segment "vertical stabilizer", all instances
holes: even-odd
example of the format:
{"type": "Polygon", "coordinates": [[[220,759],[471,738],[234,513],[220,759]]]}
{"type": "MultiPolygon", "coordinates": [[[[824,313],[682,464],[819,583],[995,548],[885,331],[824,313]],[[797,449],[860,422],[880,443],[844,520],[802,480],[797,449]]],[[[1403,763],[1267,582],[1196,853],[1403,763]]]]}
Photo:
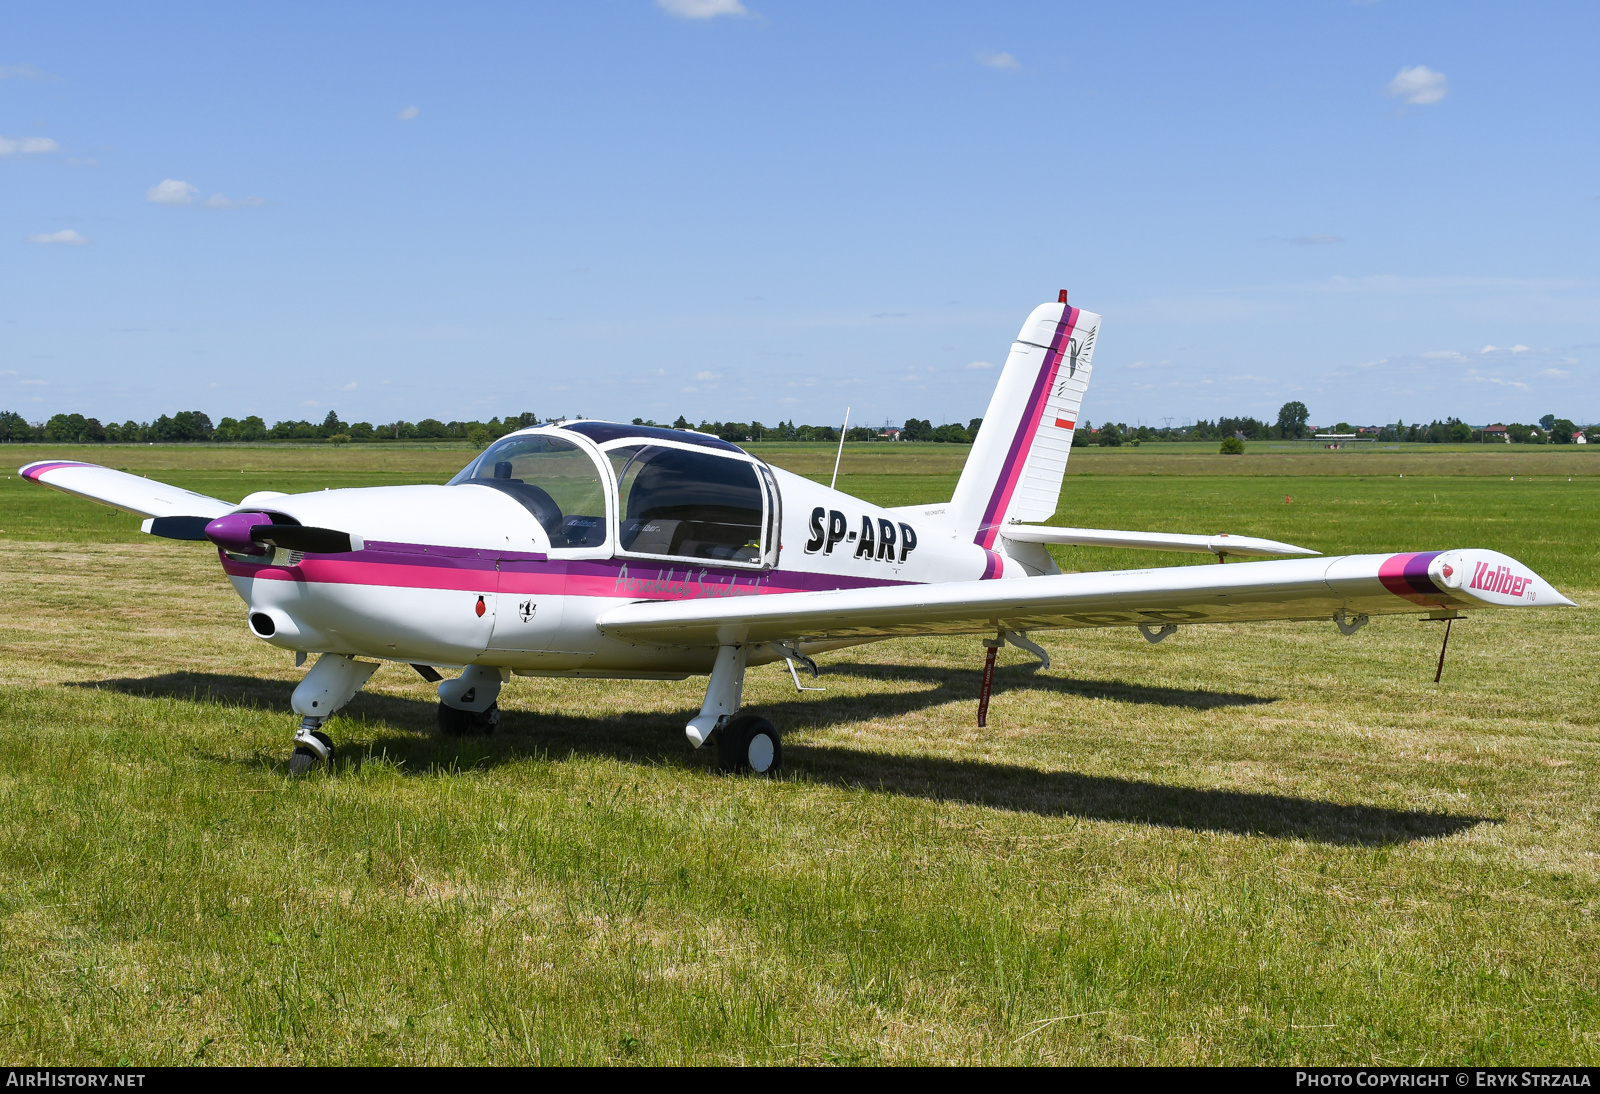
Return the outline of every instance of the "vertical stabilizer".
{"type": "Polygon", "coordinates": [[[1059,302],[1038,306],[1028,318],[1010,352],[951,503],[952,517],[963,535],[970,534],[979,545],[992,550],[1000,528],[1008,522],[1048,520],[1055,513],[1083,397],[1090,377],[1092,354],[1101,316],[1068,305],[1064,291],[1059,302]]]}

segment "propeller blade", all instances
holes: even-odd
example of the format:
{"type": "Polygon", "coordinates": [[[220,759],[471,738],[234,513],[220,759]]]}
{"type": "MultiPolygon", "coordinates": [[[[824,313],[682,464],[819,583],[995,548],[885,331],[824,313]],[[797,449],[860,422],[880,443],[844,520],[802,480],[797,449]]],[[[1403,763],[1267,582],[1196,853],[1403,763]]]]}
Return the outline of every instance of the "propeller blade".
{"type": "Polygon", "coordinates": [[[346,553],[365,548],[361,539],[339,530],[300,525],[258,524],[251,528],[250,537],[254,542],[293,551],[322,554],[346,553]]]}
{"type": "Polygon", "coordinates": [[[142,530],[157,537],[186,541],[205,541],[209,538],[205,530],[211,518],[200,516],[166,516],[147,519],[142,525],[142,530]]]}

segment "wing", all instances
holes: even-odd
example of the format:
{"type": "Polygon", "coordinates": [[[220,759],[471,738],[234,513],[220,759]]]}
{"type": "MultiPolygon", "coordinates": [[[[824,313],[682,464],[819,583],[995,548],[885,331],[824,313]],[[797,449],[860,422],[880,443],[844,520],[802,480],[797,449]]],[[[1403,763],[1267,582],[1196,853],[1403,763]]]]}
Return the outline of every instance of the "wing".
{"type": "Polygon", "coordinates": [[[1018,630],[1278,620],[1329,620],[1339,616],[1440,612],[1466,608],[1573,605],[1523,564],[1490,550],[1460,550],[1398,555],[1368,555],[1042,576],[1028,578],[673,601],[642,601],[609,609],[596,620],[603,633],[630,640],[681,646],[987,632],[1002,628],[1018,630]]]}
{"type": "Polygon", "coordinates": [[[1024,525],[1008,525],[1000,529],[1001,537],[1020,542],[1089,546],[1117,547],[1249,557],[1286,557],[1319,555],[1317,551],[1272,540],[1222,534],[1211,536],[1081,528],[1068,528],[1024,525]]]}
{"type": "MultiPolygon", "coordinates": [[[[19,468],[19,475],[36,483],[151,518],[197,518],[214,519],[231,511],[233,504],[156,481],[94,464],[63,461],[40,461],[19,468]]],[[[200,536],[184,535],[175,538],[204,538],[200,536]]],[[[154,531],[161,534],[159,525],[154,531]]]]}

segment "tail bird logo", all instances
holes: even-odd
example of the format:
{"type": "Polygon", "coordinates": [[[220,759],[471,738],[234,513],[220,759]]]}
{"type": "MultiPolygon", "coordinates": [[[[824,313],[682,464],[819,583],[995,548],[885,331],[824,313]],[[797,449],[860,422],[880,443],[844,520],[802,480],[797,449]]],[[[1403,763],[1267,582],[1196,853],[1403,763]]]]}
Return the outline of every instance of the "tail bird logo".
{"type": "Polygon", "coordinates": [[[1080,355],[1088,354],[1093,344],[1097,328],[1090,330],[1087,336],[1081,344],[1077,338],[1069,339],[1068,349],[1069,357],[1069,378],[1074,377],[1077,369],[1080,355]]]}

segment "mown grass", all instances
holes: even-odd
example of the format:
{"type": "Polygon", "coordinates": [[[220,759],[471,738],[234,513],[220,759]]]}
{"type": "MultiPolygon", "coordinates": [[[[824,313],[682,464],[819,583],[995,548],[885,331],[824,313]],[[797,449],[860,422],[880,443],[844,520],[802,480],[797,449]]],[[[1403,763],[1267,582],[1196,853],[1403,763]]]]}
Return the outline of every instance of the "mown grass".
{"type": "MultiPolygon", "coordinates": [[[[332,727],[342,751],[335,771],[296,783],[285,778],[293,663],[247,635],[240,606],[203,548],[140,537],[134,520],[11,479],[0,494],[0,1055],[23,1063],[342,1062],[1142,1062],[1487,1063],[1596,1062],[1600,727],[1591,678],[1600,614],[1592,610],[1483,614],[1455,627],[1443,684],[1431,683],[1438,628],[1384,619],[1345,640],[1329,624],[1197,628],[1155,647],[1122,631],[1042,636],[1056,666],[1044,672],[1007,650],[986,732],[973,724],[981,650],[970,639],[905,640],[831,655],[818,693],[796,694],[781,668],[752,671],[745,699],[784,730],[788,775],[773,783],[720,777],[681,738],[702,683],[514,681],[500,734],[480,742],[434,736],[432,689],[400,666],[386,666],[332,727]]],[[[1376,477],[1285,474],[1282,455],[1278,475],[1095,473],[1069,478],[1058,523],[1259,533],[1334,551],[1489,545],[1529,561],[1585,606],[1596,601],[1597,483],[1566,474],[1376,477]]],[[[953,469],[856,468],[841,485],[890,504],[947,496],[953,469]]],[[[301,473],[263,457],[258,490],[417,480],[418,466],[319,466],[301,473]]],[[[183,467],[179,449],[162,455],[174,481],[230,498],[239,467],[183,467]]],[[[1121,553],[1078,551],[1065,558],[1081,568],[1123,563],[1121,553]]],[[[1128,551],[1131,564],[1186,561],[1128,551]]]]}

